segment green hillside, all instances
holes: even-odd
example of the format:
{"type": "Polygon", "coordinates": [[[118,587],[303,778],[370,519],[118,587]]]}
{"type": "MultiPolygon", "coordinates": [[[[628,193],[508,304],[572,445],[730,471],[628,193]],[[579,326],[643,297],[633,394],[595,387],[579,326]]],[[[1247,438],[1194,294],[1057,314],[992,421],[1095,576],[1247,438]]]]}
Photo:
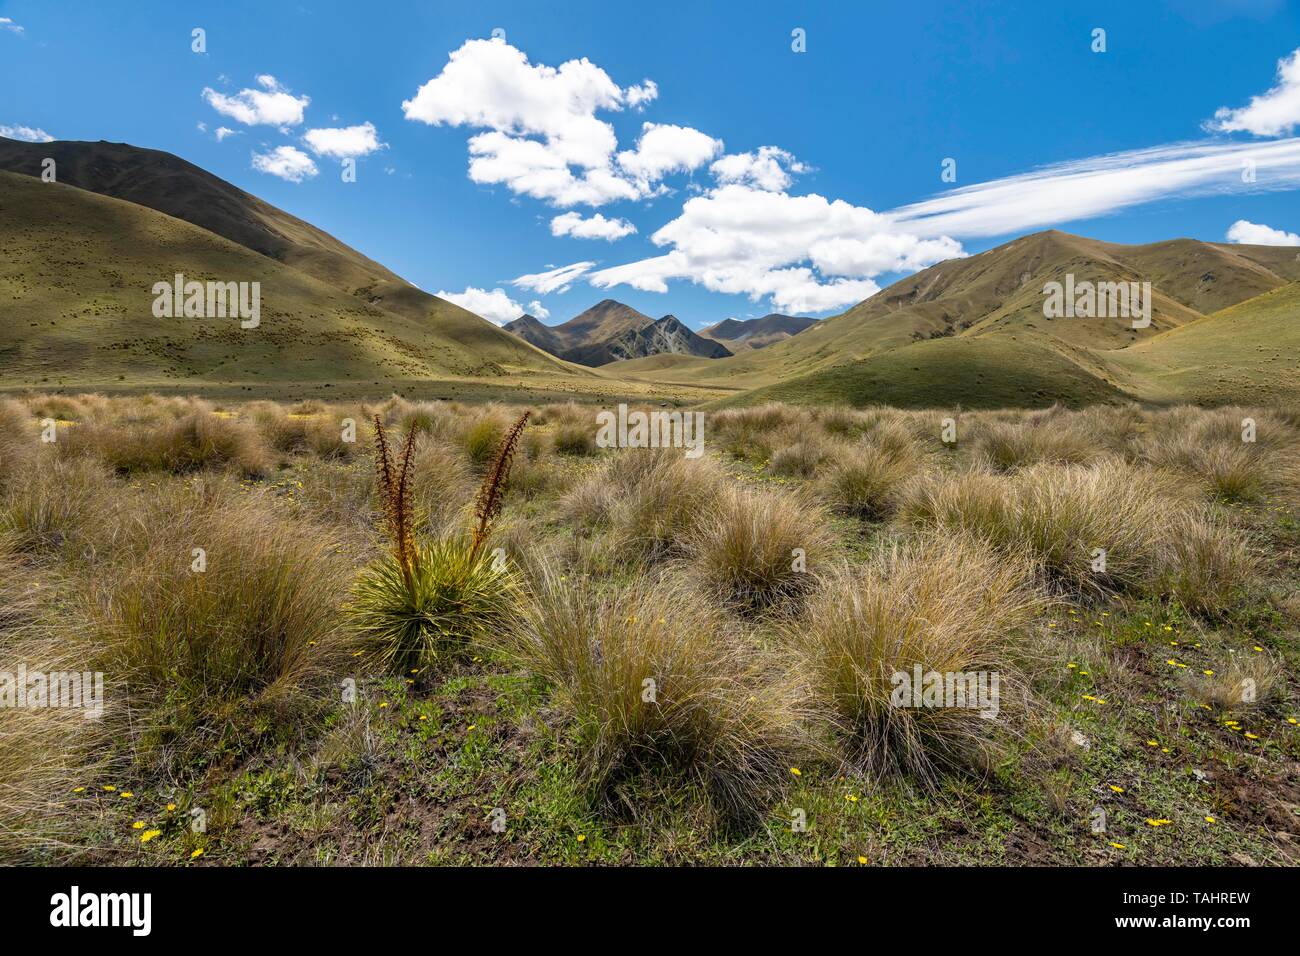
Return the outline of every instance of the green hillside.
{"type": "MultiPolygon", "coordinates": [[[[369,306],[436,326],[438,336],[457,352],[451,367],[533,371],[580,376],[586,373],[535,348],[472,313],[421,290],[320,229],[277,208],[173,154],[118,143],[64,141],[35,144],[0,138],[0,169],[39,177],[44,156],[55,159],[59,183],[129,202],[183,220],[344,292],[358,305],[369,306]]],[[[452,357],[432,354],[427,359],[440,368],[452,357]]]]}
{"type": "MultiPolygon", "coordinates": [[[[211,384],[286,382],[383,383],[389,380],[500,376],[532,369],[534,349],[461,309],[451,324],[381,309],[309,275],[193,225],[131,203],[13,173],[0,173],[0,293],[5,319],[0,345],[0,386],[97,386],[121,384],[211,384]],[[234,319],[162,319],[152,316],[154,282],[170,280],[177,271],[194,280],[261,282],[261,326],[244,331],[234,319]]],[[[557,373],[572,368],[555,363],[557,373]]]]}

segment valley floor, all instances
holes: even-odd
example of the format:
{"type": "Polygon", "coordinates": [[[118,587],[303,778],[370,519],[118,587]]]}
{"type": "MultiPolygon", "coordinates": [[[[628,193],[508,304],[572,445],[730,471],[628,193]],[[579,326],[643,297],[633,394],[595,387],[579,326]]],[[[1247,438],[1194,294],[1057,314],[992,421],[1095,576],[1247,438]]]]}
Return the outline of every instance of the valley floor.
{"type": "MultiPolygon", "coordinates": [[[[1110,407],[979,413],[769,406],[706,413],[706,454],[596,447],[594,409],[577,404],[321,401],[308,392],[297,406],[214,393],[0,397],[0,671],[101,670],[106,683],[105,715],[0,708],[0,861],[131,865],[552,864],[894,865],[1296,865],[1300,846],[1300,418],[1278,410],[1110,407]],[[384,528],[392,510],[373,462],[375,416],[398,463],[411,436],[409,515],[418,520],[411,553],[439,585],[421,598],[425,623],[399,640],[371,625],[399,618],[372,574],[401,564],[384,528]],[[891,676],[918,664],[943,672],[995,672],[1003,677],[998,719],[955,708],[902,710],[890,704],[891,676]],[[516,418],[529,411],[482,558],[467,557],[477,494],[516,418]]],[[[482,384],[433,398],[488,400],[499,394],[482,384]]]]}

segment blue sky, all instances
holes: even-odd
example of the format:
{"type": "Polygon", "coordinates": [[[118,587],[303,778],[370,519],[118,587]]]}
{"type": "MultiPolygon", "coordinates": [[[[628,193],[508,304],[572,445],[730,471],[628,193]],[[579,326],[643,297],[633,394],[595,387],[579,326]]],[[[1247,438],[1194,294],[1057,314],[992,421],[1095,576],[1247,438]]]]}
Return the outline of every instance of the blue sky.
{"type": "Polygon", "coordinates": [[[1236,222],[1238,238],[1300,244],[1300,140],[1300,9],[1281,0],[1205,0],[1132,2],[658,3],[651,9],[602,3],[197,3],[0,1],[0,127],[30,137],[122,141],[175,153],[332,233],[430,292],[443,292],[500,321],[518,304],[562,322],[603,297],[617,298],[655,317],[671,312],[694,327],[776,311],[832,315],[915,268],[1051,226],[1115,242],[1144,242],[1183,236],[1223,242],[1236,222]],[[356,182],[340,178],[346,157],[356,160],[356,182]],[[191,50],[195,27],[205,30],[206,51],[191,50]],[[941,178],[944,159],[955,159],[955,183],[941,178]],[[1093,51],[1097,28],[1105,30],[1105,52],[1093,51]],[[795,29],[804,30],[805,52],[793,50],[795,29]]]}

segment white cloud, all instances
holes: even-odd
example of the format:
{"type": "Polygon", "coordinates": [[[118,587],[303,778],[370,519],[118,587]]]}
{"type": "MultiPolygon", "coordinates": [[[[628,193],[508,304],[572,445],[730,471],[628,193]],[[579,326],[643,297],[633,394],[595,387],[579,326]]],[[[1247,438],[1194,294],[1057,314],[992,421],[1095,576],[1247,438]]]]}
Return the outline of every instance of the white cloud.
{"type": "Polygon", "coordinates": [[[580,278],[595,266],[594,262],[584,261],[553,269],[546,272],[519,276],[510,282],[517,287],[530,290],[545,295],[556,291],[563,292],[567,291],[572,282],[580,278]]]}
{"type": "Polygon", "coordinates": [[[533,300],[528,303],[528,312],[535,317],[542,320],[549,318],[550,314],[549,310],[538,300],[533,300]]]}
{"type": "Polygon", "coordinates": [[[670,169],[690,169],[714,155],[710,151],[697,161],[696,155],[716,142],[698,131],[669,126],[651,138],[647,148],[619,154],[628,158],[628,166],[620,164],[615,130],[597,112],[643,108],[658,96],[658,86],[650,80],[622,89],[603,69],[584,58],[564,62],[558,67],[530,63],[524,52],[500,40],[469,40],[451,54],[440,73],[422,85],[402,106],[406,118],[434,125],[461,126],[481,130],[468,139],[470,180],[484,185],[504,185],[514,193],[539,199],[563,208],[582,204],[596,206],[619,200],[636,200],[655,193],[654,182],[670,169]]]}
{"type": "Polygon", "coordinates": [[[1238,220],[1231,225],[1226,234],[1228,241],[1235,243],[1259,245],[1286,246],[1300,246],[1300,235],[1273,228],[1266,225],[1254,223],[1244,220],[1238,220]]]}
{"type": "Polygon", "coordinates": [[[305,109],[310,103],[310,96],[295,97],[272,76],[267,73],[257,76],[257,81],[264,89],[245,89],[232,96],[224,94],[206,86],[202,92],[203,98],[218,112],[247,125],[270,125],[278,127],[298,126],[303,122],[305,109]]]}
{"type": "Polygon", "coordinates": [[[387,146],[379,142],[375,126],[368,121],[360,125],[338,128],[320,128],[307,130],[303,138],[306,143],[316,154],[341,159],[362,157],[387,146]]]}
{"type": "Polygon", "coordinates": [[[771,191],[785,191],[792,182],[791,172],[797,174],[807,171],[807,167],[788,152],[775,146],[761,146],[757,151],[725,155],[712,164],[710,170],[721,184],[740,183],[771,191]]]}
{"type": "Polygon", "coordinates": [[[21,35],[25,34],[25,28],[15,22],[10,18],[4,17],[0,17],[0,30],[6,31],[21,35]]]}
{"type": "Polygon", "coordinates": [[[51,142],[55,138],[39,127],[34,128],[23,125],[6,125],[0,124],[0,137],[38,143],[51,142]]]}
{"type": "Polygon", "coordinates": [[[747,295],[755,301],[768,296],[778,310],[797,312],[822,311],[856,303],[879,290],[874,278],[882,273],[917,269],[963,253],[959,244],[948,237],[926,240],[897,231],[887,216],[838,200],[832,201],[815,194],[794,196],[735,183],[687,200],[680,216],[657,231],[651,241],[671,250],[662,256],[591,272],[588,280],[598,288],[626,284],[644,291],[666,292],[668,279],[687,279],[713,291],[747,295]]]}
{"type": "Polygon", "coordinates": [[[318,169],[313,160],[303,152],[292,146],[281,146],[265,154],[252,153],[252,164],[254,169],[299,184],[306,179],[317,175],[318,169]]]}
{"type": "Polygon", "coordinates": [[[436,295],[484,318],[498,325],[502,325],[521,316],[524,311],[520,304],[509,297],[503,289],[497,288],[490,291],[474,287],[467,287],[462,293],[438,291],[436,295]]]}
{"type": "Polygon", "coordinates": [[[894,210],[889,214],[900,230],[923,236],[998,236],[1104,215],[1138,204],[1171,197],[1284,189],[1300,186],[1300,137],[1263,143],[1186,142],[1087,158],[958,189],[894,210]]]}
{"type": "Polygon", "coordinates": [[[637,232],[636,227],[628,221],[621,219],[608,219],[598,212],[587,218],[576,212],[569,212],[551,219],[550,229],[553,236],[569,236],[586,239],[602,239],[611,242],[637,232]]]}
{"type": "Polygon", "coordinates": [[[237,131],[223,126],[215,129],[215,137],[218,142],[224,141],[225,138],[236,135],[241,135],[243,131],[237,131]]]}
{"type": "Polygon", "coordinates": [[[669,173],[690,171],[713,159],[723,148],[723,142],[692,128],[666,124],[645,123],[636,150],[620,152],[617,157],[619,166],[643,184],[642,191],[648,191],[648,184],[656,182],[669,173]]]}
{"type": "Polygon", "coordinates": [[[653,80],[647,79],[641,85],[629,87],[624,90],[624,99],[629,107],[642,111],[646,105],[658,97],[658,86],[653,80]]]}
{"type": "Polygon", "coordinates": [[[1237,109],[1223,107],[1216,111],[1214,118],[1206,124],[1209,129],[1225,132],[1248,132],[1258,136],[1276,136],[1292,132],[1296,125],[1300,123],[1300,48],[1277,62],[1277,84],[1263,94],[1252,97],[1248,105],[1237,109]]]}

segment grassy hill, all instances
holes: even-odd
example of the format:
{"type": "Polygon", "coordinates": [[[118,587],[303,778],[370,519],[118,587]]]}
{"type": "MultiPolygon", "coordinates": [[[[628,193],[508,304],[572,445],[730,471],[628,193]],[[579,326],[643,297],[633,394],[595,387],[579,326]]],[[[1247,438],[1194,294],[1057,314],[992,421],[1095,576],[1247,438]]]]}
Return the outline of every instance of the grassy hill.
{"type": "Polygon", "coordinates": [[[369,307],[434,326],[437,339],[446,344],[427,356],[409,358],[464,375],[478,369],[489,373],[534,371],[564,375],[585,375],[584,371],[563,362],[505,332],[489,322],[445,300],[429,295],[334,237],[172,154],[124,144],[68,141],[34,144],[0,138],[0,169],[39,177],[44,156],[55,159],[58,183],[121,200],[182,220],[343,292],[352,301],[349,307],[369,307]]]}
{"type": "Polygon", "coordinates": [[[210,384],[286,382],[369,383],[381,387],[387,380],[506,375],[532,369],[531,348],[462,309],[451,324],[382,309],[310,275],[198,227],[142,206],[60,184],[0,171],[0,302],[4,303],[5,321],[0,346],[0,386],[97,386],[120,384],[210,384]],[[153,283],[170,279],[175,271],[197,280],[261,282],[261,327],[243,331],[235,319],[160,319],[152,316],[153,283]]]}
{"type": "Polygon", "coordinates": [[[729,405],[765,400],[887,402],[914,406],[960,402],[969,407],[1051,402],[1050,395],[1071,406],[1126,396],[1158,401],[1221,401],[1250,399],[1266,381],[1269,394],[1295,394],[1300,384],[1268,342],[1292,333],[1273,325],[1284,321],[1284,310],[1268,298],[1300,279],[1300,262],[1288,248],[1220,245],[1181,239],[1141,246],[1123,246],[1050,231],[1021,238],[976,256],[944,262],[906,278],[856,306],[787,341],[713,363],[680,364],[671,370],[676,381],[747,388],[749,393],[725,399],[729,405]],[[1042,288],[1047,281],[1062,281],[1070,273],[1078,280],[1152,282],[1152,327],[1134,330],[1128,321],[1112,318],[1045,318],[1042,288]],[[1239,370],[1227,379],[1216,367],[1236,366],[1239,370]]]}

